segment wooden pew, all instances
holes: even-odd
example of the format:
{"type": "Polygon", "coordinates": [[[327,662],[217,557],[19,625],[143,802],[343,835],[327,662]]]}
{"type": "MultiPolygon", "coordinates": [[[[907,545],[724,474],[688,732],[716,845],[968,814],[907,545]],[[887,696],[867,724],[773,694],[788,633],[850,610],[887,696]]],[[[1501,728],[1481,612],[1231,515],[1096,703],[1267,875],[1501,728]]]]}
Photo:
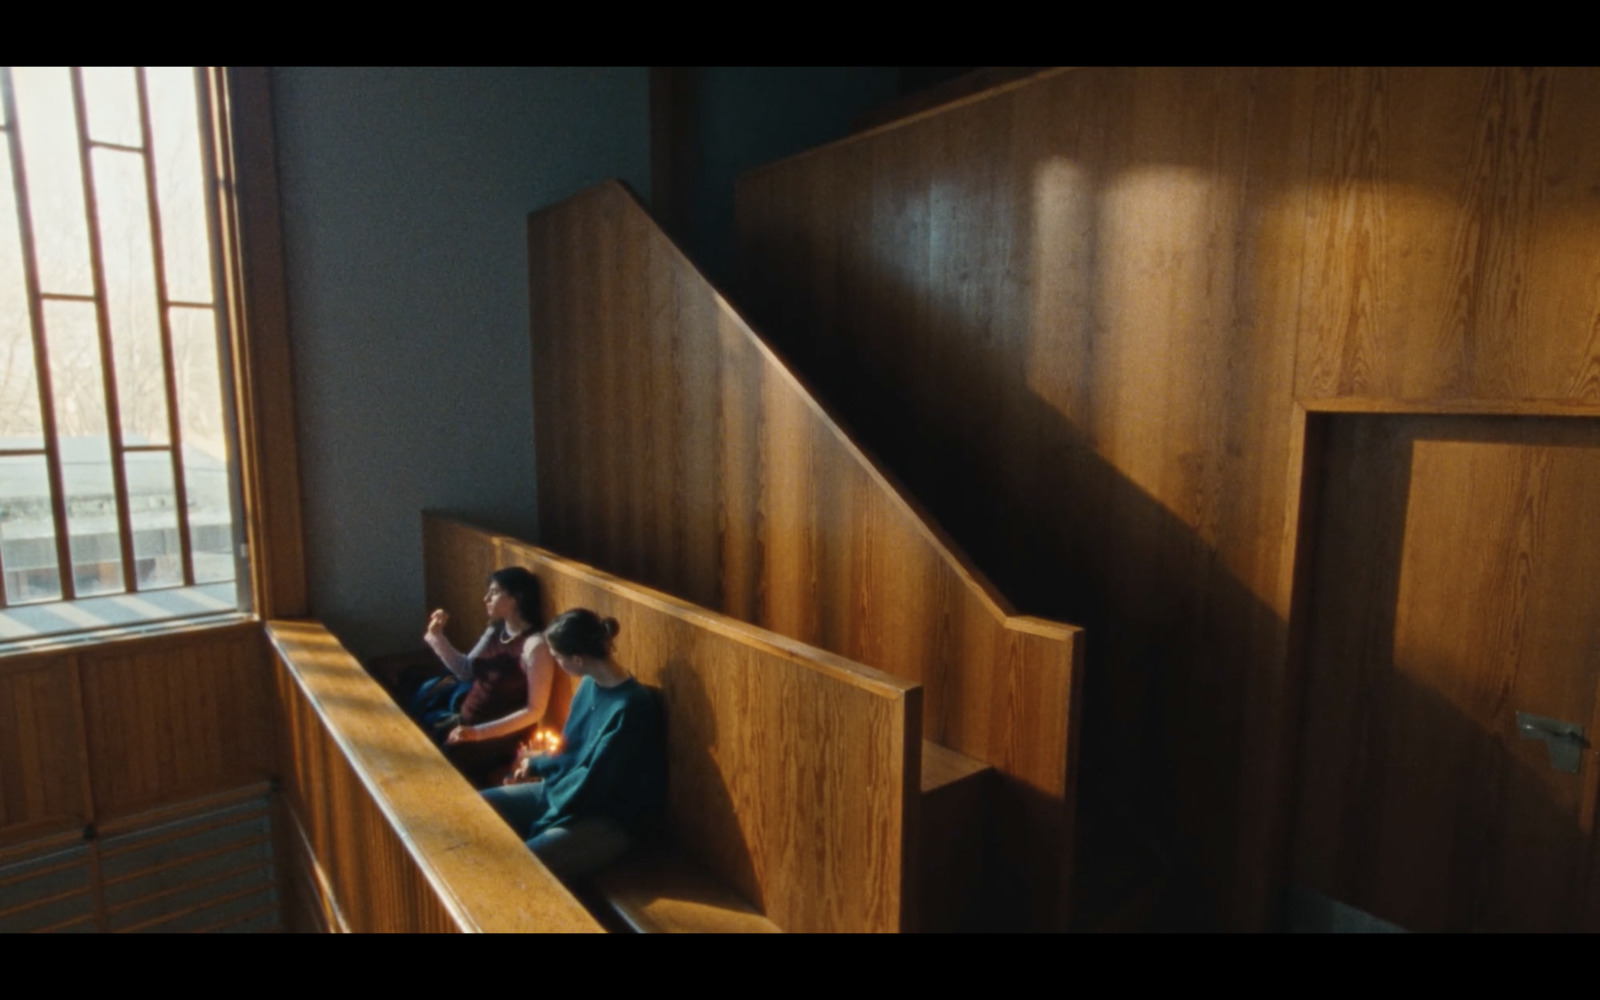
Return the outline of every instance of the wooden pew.
{"type": "Polygon", "coordinates": [[[546,869],[325,627],[314,621],[272,621],[265,630],[273,652],[279,727],[280,771],[285,801],[282,854],[291,859],[298,906],[314,928],[363,932],[595,932],[604,930],[577,898],[546,869]]]}
{"type": "Polygon", "coordinates": [[[581,606],[618,619],[617,659],[662,694],[668,717],[670,863],[646,853],[596,882],[596,888],[640,930],[901,931],[915,926],[922,742],[920,686],[519,542],[436,515],[423,516],[428,604],[472,621],[481,618],[481,578],[496,566],[525,565],[540,578],[546,615],[581,606]]]}
{"type": "Polygon", "coordinates": [[[866,453],[796,373],[695,267],[620,182],[606,182],[529,216],[529,267],[540,539],[606,570],[921,685],[926,738],[995,767],[983,841],[990,928],[1068,929],[1083,640],[1077,627],[1020,614],[881,465],[866,453]]]}

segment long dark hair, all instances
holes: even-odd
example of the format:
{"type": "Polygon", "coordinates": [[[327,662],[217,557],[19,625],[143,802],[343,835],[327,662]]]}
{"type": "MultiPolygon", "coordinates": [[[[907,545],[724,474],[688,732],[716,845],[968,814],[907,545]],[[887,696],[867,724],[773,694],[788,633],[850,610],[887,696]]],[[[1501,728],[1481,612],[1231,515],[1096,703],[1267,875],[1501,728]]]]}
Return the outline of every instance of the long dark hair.
{"type": "Polygon", "coordinates": [[[621,629],[615,618],[608,617],[603,619],[589,609],[579,608],[567,611],[557,616],[545,630],[545,639],[553,651],[563,656],[579,656],[596,659],[609,659],[611,642],[621,629]]]}
{"type": "Polygon", "coordinates": [[[519,566],[513,566],[498,570],[490,574],[489,580],[515,601],[519,614],[532,628],[537,629],[541,627],[540,594],[540,585],[537,577],[527,569],[519,566]]]}

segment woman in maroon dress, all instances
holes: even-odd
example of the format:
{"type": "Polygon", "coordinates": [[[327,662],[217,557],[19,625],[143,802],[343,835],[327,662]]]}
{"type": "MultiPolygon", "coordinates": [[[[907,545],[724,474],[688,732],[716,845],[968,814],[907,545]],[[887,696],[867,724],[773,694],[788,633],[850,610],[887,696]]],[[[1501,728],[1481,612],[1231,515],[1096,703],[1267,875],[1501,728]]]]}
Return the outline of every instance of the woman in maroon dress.
{"type": "Polygon", "coordinates": [[[458,652],[443,633],[449,615],[441,609],[431,613],[424,638],[452,675],[419,692],[419,718],[442,743],[448,757],[477,785],[492,784],[511,762],[522,738],[543,720],[556,668],[540,633],[537,577],[522,567],[510,567],[491,574],[484,600],[490,626],[469,654],[458,652]]]}

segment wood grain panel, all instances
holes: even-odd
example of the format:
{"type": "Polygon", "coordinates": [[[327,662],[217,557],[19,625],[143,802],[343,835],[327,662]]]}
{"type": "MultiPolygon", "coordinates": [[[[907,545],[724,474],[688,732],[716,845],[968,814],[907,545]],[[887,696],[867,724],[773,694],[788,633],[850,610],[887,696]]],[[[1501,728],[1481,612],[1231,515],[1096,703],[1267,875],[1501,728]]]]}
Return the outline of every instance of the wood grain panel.
{"type": "Polygon", "coordinates": [[[1344,69],[1317,72],[1313,142],[1297,388],[1307,398],[1361,396],[1411,401],[1539,401],[1600,406],[1600,189],[1599,70],[1564,68],[1344,69]]]}
{"type": "Polygon", "coordinates": [[[269,704],[267,663],[258,623],[245,624],[187,634],[154,637],[87,649],[81,653],[84,713],[97,816],[105,820],[168,802],[257,782],[270,777],[272,764],[271,733],[263,707],[269,704]]]}
{"type": "MultiPolygon", "coordinates": [[[[530,217],[536,423],[540,469],[541,537],[555,547],[616,573],[924,685],[923,727],[929,738],[1008,770],[1022,787],[1045,789],[1065,817],[1071,790],[1062,784],[1073,756],[1072,699],[1077,630],[1059,625],[1049,644],[1022,644],[1028,660],[1003,659],[1018,624],[1004,600],[844,431],[808,390],[680,253],[620,185],[608,183],[530,217]],[[1029,739],[1013,731],[1008,698],[1059,718],[1029,739]],[[608,266],[643,268],[621,280],[588,269],[608,266]],[[659,472],[669,454],[673,476],[659,472]]],[[[1017,859],[1051,856],[1047,875],[1031,874],[1042,915],[1065,912],[1057,856],[1069,853],[1070,830],[1059,822],[1005,832],[1017,859]]]]}
{"type": "Polygon", "coordinates": [[[267,630],[273,646],[286,798],[309,857],[300,866],[311,891],[332,893],[321,907],[330,925],[355,931],[507,932],[526,931],[598,931],[601,927],[451,766],[327,630],[315,622],[273,622],[267,630]]]}
{"type": "Polygon", "coordinates": [[[661,691],[668,713],[671,820],[676,839],[688,855],[753,903],[776,925],[789,931],[890,931],[904,929],[912,918],[909,898],[920,753],[920,690],[912,684],[516,541],[456,524],[448,536],[460,544],[493,549],[504,563],[527,566],[540,577],[550,616],[576,606],[618,618],[617,658],[645,683],[661,691]]]}
{"type": "Polygon", "coordinates": [[[0,659],[0,845],[12,844],[87,825],[93,816],[88,793],[84,739],[76,665],[71,654],[34,654],[0,659]]]}
{"type": "Polygon", "coordinates": [[[1296,877],[1318,890],[1414,930],[1574,931],[1590,904],[1584,875],[1592,845],[1596,759],[1589,749],[1577,775],[1554,770],[1544,743],[1517,734],[1518,711],[1571,721],[1593,731],[1600,666],[1593,654],[1600,630],[1600,533],[1591,511],[1600,480],[1600,421],[1419,416],[1334,418],[1329,430],[1312,602],[1306,744],[1296,857],[1296,877]]]}
{"type": "MultiPolygon", "coordinates": [[[[750,315],[1020,608],[1085,626],[1091,642],[1083,759],[1126,812],[1146,819],[1189,875],[1185,889],[1199,912],[1267,911],[1273,891],[1254,880],[1273,836],[1271,808],[1294,748],[1281,730],[1255,722],[1284,712],[1287,592],[1280,586],[1288,462],[1313,80],[1297,71],[1074,69],[754,171],[740,180],[737,206],[750,315]]],[[[975,734],[990,723],[976,716],[959,724],[975,734]]]]}
{"type": "Polygon", "coordinates": [[[1286,623],[1294,592],[1303,422],[1294,400],[1315,411],[1600,414],[1600,74],[1594,69],[1073,70],[764,167],[740,180],[738,211],[746,301],[775,342],[1009,595],[1027,609],[1084,624],[1093,635],[1083,756],[1097,782],[1151,823],[1185,874],[1182,922],[1263,928],[1271,920],[1293,791],[1297,688],[1286,623]]]}

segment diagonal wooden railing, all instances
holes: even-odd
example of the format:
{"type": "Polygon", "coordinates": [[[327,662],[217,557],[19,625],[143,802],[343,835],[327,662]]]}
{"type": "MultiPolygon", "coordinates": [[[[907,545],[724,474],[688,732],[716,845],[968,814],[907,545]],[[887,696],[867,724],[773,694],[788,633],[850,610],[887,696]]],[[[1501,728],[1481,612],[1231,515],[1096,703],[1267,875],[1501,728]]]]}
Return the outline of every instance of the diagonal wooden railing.
{"type": "Polygon", "coordinates": [[[1077,627],[1015,614],[1013,608],[840,424],[618,182],[607,182],[530,217],[528,245],[541,543],[618,574],[923,685],[923,737],[993,765],[1001,775],[988,836],[993,925],[1063,930],[1067,925],[1082,635],[1077,627]]]}

